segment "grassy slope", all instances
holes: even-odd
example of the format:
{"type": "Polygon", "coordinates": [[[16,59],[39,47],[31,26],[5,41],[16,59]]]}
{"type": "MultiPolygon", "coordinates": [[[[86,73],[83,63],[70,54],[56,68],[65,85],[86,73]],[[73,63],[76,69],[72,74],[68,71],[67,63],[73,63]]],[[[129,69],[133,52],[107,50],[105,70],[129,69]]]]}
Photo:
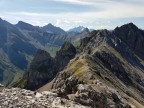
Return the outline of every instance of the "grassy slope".
{"type": "MultiPolygon", "coordinates": [[[[97,65],[96,66],[96,62],[92,61],[89,59],[83,58],[79,58],[81,59],[76,59],[71,62],[66,69],[65,72],[69,72],[80,80],[85,82],[91,86],[97,91],[100,92],[105,91],[103,90],[108,88],[106,87],[114,88],[114,89],[119,91],[119,94],[123,96],[123,98],[127,100],[130,104],[131,103],[137,107],[142,107],[142,106],[137,100],[141,99],[141,96],[137,94],[137,95],[130,96],[126,93],[128,92],[132,94],[134,94],[138,91],[134,91],[136,90],[130,87],[127,87],[122,84],[121,81],[111,74],[112,73],[107,70],[103,68],[105,67],[101,67],[97,65]],[[99,81],[104,85],[100,87],[100,86],[93,84],[94,79],[95,80],[99,81]],[[108,81],[104,78],[106,77],[110,79],[110,81],[108,81]]],[[[110,48],[106,49],[105,48],[103,49],[108,51],[109,50],[113,52],[117,58],[119,58],[125,68],[126,68],[130,73],[132,68],[133,69],[123,58],[120,54],[119,52],[118,52],[114,49],[110,48]]],[[[144,75],[144,74],[138,74],[142,76],[144,75]]],[[[135,74],[133,73],[132,73],[130,74],[135,74]]]]}
{"type": "MultiPolygon", "coordinates": [[[[0,60],[0,63],[3,65],[0,65],[0,68],[4,70],[3,75],[3,81],[1,83],[6,86],[10,86],[14,84],[19,80],[22,78],[23,74],[26,70],[23,70],[19,69],[12,64],[10,63],[8,63],[2,60],[0,60]]],[[[21,54],[25,56],[27,61],[28,61],[28,68],[29,66],[29,65],[33,58],[33,56],[30,56],[26,54],[22,53],[21,54]]]]}

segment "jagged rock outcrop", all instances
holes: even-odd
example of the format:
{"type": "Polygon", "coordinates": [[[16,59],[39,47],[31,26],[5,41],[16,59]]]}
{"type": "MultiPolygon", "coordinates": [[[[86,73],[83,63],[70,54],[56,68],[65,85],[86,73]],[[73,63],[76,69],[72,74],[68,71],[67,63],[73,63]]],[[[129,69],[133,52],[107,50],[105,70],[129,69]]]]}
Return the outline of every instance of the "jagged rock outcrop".
{"type": "Polygon", "coordinates": [[[71,43],[67,42],[65,42],[61,48],[56,54],[55,60],[57,64],[58,68],[58,71],[61,71],[68,63],[71,59],[75,57],[76,53],[76,49],[71,43]]]}
{"type": "Polygon", "coordinates": [[[69,42],[65,42],[63,46],[61,48],[57,53],[55,58],[52,58],[49,53],[43,50],[39,50],[32,61],[28,70],[24,76],[22,80],[21,80],[16,84],[14,85],[23,88],[25,88],[31,90],[36,90],[45,84],[49,82],[55,77],[57,73],[63,69],[65,69],[64,68],[72,58],[74,58],[76,54],[76,50],[74,46],[70,43],[69,42]]]}

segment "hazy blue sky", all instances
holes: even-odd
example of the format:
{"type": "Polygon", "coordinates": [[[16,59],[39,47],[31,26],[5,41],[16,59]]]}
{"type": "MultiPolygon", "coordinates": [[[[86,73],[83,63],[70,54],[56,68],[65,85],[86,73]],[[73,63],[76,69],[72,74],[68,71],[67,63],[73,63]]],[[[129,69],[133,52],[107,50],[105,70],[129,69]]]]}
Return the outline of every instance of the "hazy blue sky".
{"type": "Polygon", "coordinates": [[[20,20],[36,25],[42,26],[51,23],[64,29],[67,30],[70,28],[81,25],[84,26],[91,28],[98,29],[106,28],[108,29],[112,29],[125,23],[133,22],[134,23],[139,27],[144,29],[144,0],[0,0],[0,17],[14,24],[15,24],[20,20]]]}

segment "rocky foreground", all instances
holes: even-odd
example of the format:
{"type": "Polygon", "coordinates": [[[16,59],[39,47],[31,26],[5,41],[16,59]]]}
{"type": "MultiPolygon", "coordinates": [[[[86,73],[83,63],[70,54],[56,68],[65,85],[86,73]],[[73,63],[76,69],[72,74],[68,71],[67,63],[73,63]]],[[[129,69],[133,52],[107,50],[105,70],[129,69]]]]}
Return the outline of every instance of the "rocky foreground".
{"type": "MultiPolygon", "coordinates": [[[[65,90],[71,89],[70,85],[69,88],[58,89],[54,89],[50,91],[45,91],[41,92],[33,91],[28,90],[19,88],[11,88],[9,89],[4,87],[0,85],[0,108],[138,108],[125,103],[118,95],[111,91],[111,99],[108,99],[103,93],[99,93],[95,91],[91,87],[86,84],[78,84],[77,86],[72,89],[75,89],[76,91],[75,93],[74,90],[72,94],[67,94],[65,90]],[[114,102],[110,101],[114,99],[114,102]]],[[[110,96],[110,92],[109,90],[109,94],[110,96]]],[[[70,84],[70,82],[67,83],[70,84]]]]}
{"type": "Polygon", "coordinates": [[[90,107],[86,107],[71,101],[57,96],[57,94],[49,91],[45,91],[41,93],[31,91],[23,89],[17,88],[5,89],[7,88],[0,87],[0,108],[88,108],[90,107]]]}

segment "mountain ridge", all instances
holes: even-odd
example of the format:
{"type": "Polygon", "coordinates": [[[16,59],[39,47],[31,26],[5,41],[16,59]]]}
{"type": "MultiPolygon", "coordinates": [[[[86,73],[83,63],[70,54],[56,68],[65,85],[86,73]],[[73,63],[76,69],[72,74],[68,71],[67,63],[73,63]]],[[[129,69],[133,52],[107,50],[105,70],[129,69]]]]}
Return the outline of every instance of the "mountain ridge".
{"type": "MultiPolygon", "coordinates": [[[[75,57],[75,58],[70,61],[65,69],[58,73],[54,80],[53,80],[51,88],[57,91],[57,93],[61,96],[77,102],[83,105],[90,106],[93,108],[105,108],[105,105],[110,106],[114,108],[118,106],[121,108],[133,107],[140,108],[144,105],[143,103],[144,99],[144,86],[143,82],[144,76],[144,64],[143,60],[139,54],[140,52],[139,50],[135,50],[131,47],[131,43],[128,43],[119,36],[124,36],[129,37],[131,40],[136,39],[132,37],[138,37],[144,36],[142,31],[130,23],[122,26],[118,28],[115,34],[115,30],[111,31],[105,30],[98,30],[94,31],[88,36],[81,40],[80,45],[78,48],[79,52],[75,57]],[[80,84],[85,84],[93,88],[93,90],[97,92],[96,94],[104,94],[99,97],[99,100],[95,100],[95,98],[90,97],[86,94],[81,96],[85,91],[79,92],[76,87],[80,84]],[[120,30],[124,27],[129,29],[120,30]],[[129,32],[131,29],[134,33],[129,32]],[[121,33],[126,35],[118,35],[121,33]],[[102,96],[104,98],[101,100],[102,96]]],[[[50,86],[49,83],[39,89],[40,91],[44,88],[50,86]]],[[[143,46],[143,41],[140,41],[140,47],[143,46]]],[[[136,41],[131,41],[134,42],[136,41]]]]}
{"type": "MultiPolygon", "coordinates": [[[[84,33],[74,35],[67,35],[67,36],[60,34],[60,36],[53,34],[41,31],[37,31],[34,26],[27,24],[25,25],[31,27],[25,27],[28,29],[21,29],[11,24],[6,21],[0,20],[0,40],[1,47],[0,50],[1,57],[0,64],[0,80],[3,80],[3,74],[5,74],[4,68],[6,67],[11,70],[11,73],[7,73],[11,76],[15,74],[15,70],[13,70],[13,65],[18,65],[18,67],[22,69],[19,65],[27,66],[23,68],[25,69],[27,68],[28,61],[23,63],[21,57],[27,60],[29,56],[35,54],[36,50],[40,48],[31,63],[27,71],[21,79],[15,79],[16,81],[11,85],[32,90],[40,90],[38,91],[50,90],[54,91],[59,97],[62,97],[85,106],[95,108],[104,108],[108,107],[117,108],[134,108],[132,107],[141,108],[144,106],[143,102],[144,100],[144,55],[143,57],[144,51],[143,52],[144,43],[144,31],[140,29],[135,25],[133,23],[129,23],[116,28],[111,31],[105,29],[101,30],[96,30],[90,33],[86,29],[84,33]],[[48,53],[43,49],[45,45],[53,45],[49,42],[56,42],[54,45],[62,46],[60,50],[57,52],[55,57],[51,57],[49,53],[48,53]],[[64,42],[68,40],[76,43],[76,49],[70,42],[64,42]],[[62,43],[58,40],[55,40],[55,38],[61,38],[62,43]],[[18,57],[18,60],[13,59],[18,57]],[[33,50],[26,49],[28,48],[33,49],[33,50]],[[42,46],[42,42],[45,42],[42,46]],[[24,56],[26,52],[27,56],[24,56]]],[[[10,83],[11,79],[7,82],[10,83]]]]}

